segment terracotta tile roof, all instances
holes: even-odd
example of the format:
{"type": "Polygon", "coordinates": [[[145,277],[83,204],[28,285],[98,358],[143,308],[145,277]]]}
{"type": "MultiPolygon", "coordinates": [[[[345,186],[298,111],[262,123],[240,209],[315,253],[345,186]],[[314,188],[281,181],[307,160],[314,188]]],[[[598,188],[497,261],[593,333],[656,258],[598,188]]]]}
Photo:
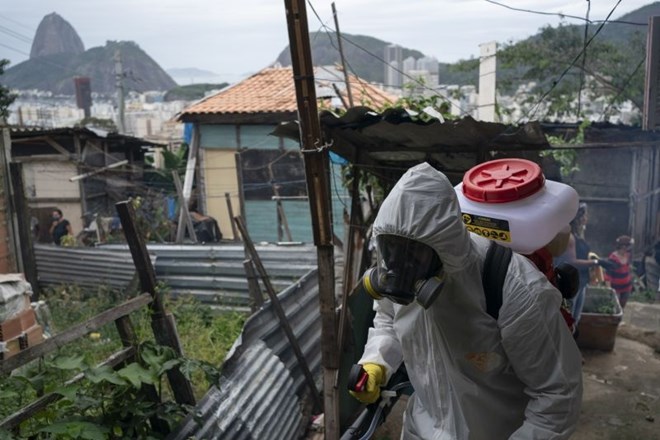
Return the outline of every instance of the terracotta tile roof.
{"type": "MultiPolygon", "coordinates": [[[[179,116],[191,115],[277,113],[297,112],[297,105],[293,77],[292,67],[272,67],[266,68],[242,81],[198,102],[183,110],[179,116]]],[[[317,98],[324,101],[320,106],[343,107],[337,99],[332,84],[336,84],[340,90],[340,94],[346,97],[343,76],[335,67],[317,67],[315,71],[317,86],[317,98]]],[[[376,108],[381,108],[385,103],[393,103],[397,99],[354,75],[349,78],[355,105],[365,105],[376,108]]]]}

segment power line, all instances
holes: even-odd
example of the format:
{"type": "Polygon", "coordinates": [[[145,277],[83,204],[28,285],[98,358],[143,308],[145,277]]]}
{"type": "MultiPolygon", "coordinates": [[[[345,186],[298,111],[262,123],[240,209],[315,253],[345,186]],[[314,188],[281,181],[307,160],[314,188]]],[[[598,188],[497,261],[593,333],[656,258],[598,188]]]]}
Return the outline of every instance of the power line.
{"type": "Polygon", "coordinates": [[[528,118],[535,116],[537,110],[545,99],[558,85],[561,81],[576,64],[591,43],[601,31],[622,0],[618,0],[603,22],[600,25],[594,34],[586,43],[582,49],[568,66],[553,83],[551,88],[541,96],[537,103],[533,107],[532,113],[523,116],[519,119],[518,123],[524,118],[528,118]]]}
{"type": "Polygon", "coordinates": [[[24,28],[31,31],[32,32],[34,32],[34,29],[24,24],[13,19],[2,14],[0,14],[0,18],[6,19],[5,20],[13,23],[14,24],[24,28]]]}
{"type": "MultiPolygon", "coordinates": [[[[464,109],[453,101],[449,96],[442,94],[439,90],[433,89],[429,87],[417,78],[412,77],[403,71],[393,66],[381,57],[342,35],[341,38],[348,43],[380,61],[384,66],[388,66],[401,75],[409,79],[418,86],[444,98],[451,105],[457,108],[461,113],[461,115],[468,114],[470,113],[464,109]]],[[[336,33],[334,29],[326,24],[321,18],[311,1],[312,0],[306,0],[318,20],[321,24],[329,38],[334,48],[338,50],[333,41],[329,32],[336,33]]],[[[346,62],[353,74],[357,77],[357,74],[348,61],[346,62]]]]}
{"type": "MultiPolygon", "coordinates": [[[[314,6],[311,2],[311,0],[308,0],[308,3],[313,12],[320,23],[321,27],[319,30],[323,28],[325,32],[329,39],[329,41],[333,48],[339,52],[338,46],[335,46],[334,41],[329,33],[328,29],[329,29],[327,25],[323,21],[320,17],[314,6]]],[[[355,70],[347,60],[345,60],[346,64],[351,71],[361,84],[362,83],[361,79],[360,79],[355,70]]],[[[363,87],[363,93],[367,95],[372,101],[376,102],[376,101],[366,88],[363,87]]],[[[349,85],[345,86],[349,88],[349,85]]]]}
{"type": "Polygon", "coordinates": [[[26,36],[12,30],[4,26],[0,25],[0,32],[2,32],[10,36],[11,36],[20,41],[27,44],[31,44],[32,43],[32,39],[26,36]]]}
{"type": "Polygon", "coordinates": [[[603,112],[599,120],[602,121],[607,115],[607,114],[616,101],[623,93],[632,80],[635,75],[646,61],[646,57],[644,56],[637,65],[633,71],[627,78],[624,84],[615,97],[611,100],[609,105],[603,112]]]}
{"type": "Polygon", "coordinates": [[[19,49],[17,49],[15,48],[2,43],[0,43],[0,46],[2,46],[6,48],[21,54],[29,56],[29,54],[19,49]]]}
{"type": "MultiPolygon", "coordinates": [[[[36,58],[31,58],[31,60],[35,60],[36,61],[45,63],[50,65],[64,70],[68,69],[66,66],[56,63],[44,58],[45,57],[38,57],[36,58]]],[[[11,46],[1,43],[0,42],[0,46],[2,46],[6,48],[16,52],[27,56],[30,57],[30,54],[27,53],[19,49],[17,49],[11,46]]]]}
{"type": "Polygon", "coordinates": [[[570,18],[583,21],[589,24],[607,23],[606,22],[618,24],[624,24],[638,26],[649,26],[645,23],[633,22],[621,20],[590,20],[587,16],[587,18],[582,17],[568,14],[560,13],[546,12],[514,7],[492,0],[484,0],[486,2],[512,10],[522,12],[540,15],[551,16],[556,16],[562,18],[570,18]]]}

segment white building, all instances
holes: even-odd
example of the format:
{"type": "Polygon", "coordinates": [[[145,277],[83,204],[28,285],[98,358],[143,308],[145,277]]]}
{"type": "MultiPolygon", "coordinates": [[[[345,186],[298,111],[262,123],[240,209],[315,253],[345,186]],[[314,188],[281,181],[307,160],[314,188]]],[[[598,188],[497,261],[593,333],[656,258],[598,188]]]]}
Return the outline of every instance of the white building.
{"type": "Polygon", "coordinates": [[[390,45],[385,48],[385,86],[387,87],[400,88],[403,84],[403,79],[402,74],[403,68],[402,51],[402,47],[398,45],[390,45]]]}

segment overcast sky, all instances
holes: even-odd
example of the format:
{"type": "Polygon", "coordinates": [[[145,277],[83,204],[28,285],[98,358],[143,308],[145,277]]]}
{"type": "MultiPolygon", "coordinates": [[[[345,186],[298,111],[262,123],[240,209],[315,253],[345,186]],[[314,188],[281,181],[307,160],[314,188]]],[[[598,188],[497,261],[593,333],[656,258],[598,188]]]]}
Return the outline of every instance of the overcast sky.
{"type": "MultiPolygon", "coordinates": [[[[288,43],[284,4],[282,0],[0,0],[0,58],[8,58],[14,65],[27,59],[36,28],[43,16],[55,11],[74,26],[86,48],[104,45],[106,40],[131,40],[136,42],[165,69],[191,67],[212,71],[233,82],[272,63],[288,43]]],[[[335,0],[342,32],[367,35],[420,51],[446,63],[478,55],[478,44],[489,41],[522,40],[547,24],[557,25],[561,18],[514,11],[480,0],[335,0]]],[[[587,0],[498,0],[506,5],[540,11],[585,16],[587,0]]],[[[322,26],[308,5],[313,5],[323,21],[334,29],[331,7],[332,0],[310,0],[307,7],[310,31],[317,31],[322,26]]],[[[619,0],[591,0],[591,20],[604,19],[619,0]]],[[[616,18],[652,2],[648,0],[622,0],[611,18],[616,18]]],[[[565,19],[566,23],[580,23],[572,19],[565,19]]]]}

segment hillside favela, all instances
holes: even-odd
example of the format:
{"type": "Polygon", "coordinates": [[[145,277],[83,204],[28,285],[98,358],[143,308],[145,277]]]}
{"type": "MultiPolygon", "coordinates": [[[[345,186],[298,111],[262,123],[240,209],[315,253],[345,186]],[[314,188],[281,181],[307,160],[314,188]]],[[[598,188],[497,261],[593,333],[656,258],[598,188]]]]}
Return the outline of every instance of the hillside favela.
{"type": "Polygon", "coordinates": [[[4,5],[0,15],[0,439],[189,439],[660,440],[660,3],[643,0],[452,1],[250,0],[246,2],[92,2],[34,0],[4,5]]]}

